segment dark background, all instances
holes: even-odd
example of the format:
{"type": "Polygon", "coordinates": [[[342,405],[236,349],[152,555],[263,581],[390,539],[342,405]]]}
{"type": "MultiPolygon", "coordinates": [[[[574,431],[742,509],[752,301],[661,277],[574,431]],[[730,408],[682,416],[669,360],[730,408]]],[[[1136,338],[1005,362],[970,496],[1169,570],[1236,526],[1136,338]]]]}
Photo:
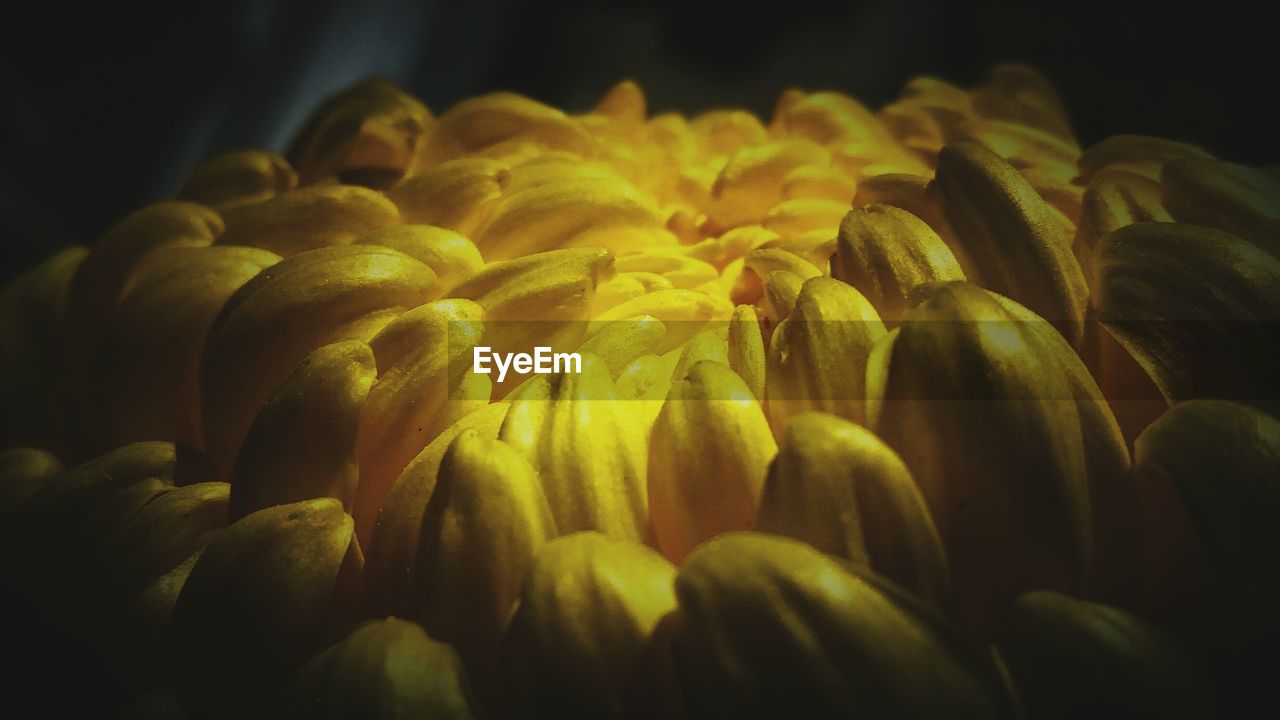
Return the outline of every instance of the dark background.
{"type": "Polygon", "coordinates": [[[66,242],[90,243],[127,211],[172,194],[192,166],[210,153],[245,145],[281,149],[306,112],[328,93],[369,74],[381,74],[408,88],[438,113],[460,98],[496,89],[515,90],[573,111],[587,109],[615,80],[631,76],[645,87],[653,111],[742,105],[767,116],[779,91],[788,86],[847,90],[874,108],[892,99],[906,78],[925,72],[962,84],[975,84],[992,63],[1015,59],[1038,66],[1059,88],[1082,143],[1120,132],[1140,132],[1193,141],[1221,157],[1253,164],[1280,163],[1276,106],[1277,23],[1262,3],[1106,3],[1063,0],[1042,6],[969,0],[870,1],[841,3],[789,0],[758,7],[749,2],[522,2],[503,0],[439,2],[314,0],[310,2],[227,0],[199,5],[29,3],[6,9],[0,43],[0,280],[6,280],[66,242]]]}

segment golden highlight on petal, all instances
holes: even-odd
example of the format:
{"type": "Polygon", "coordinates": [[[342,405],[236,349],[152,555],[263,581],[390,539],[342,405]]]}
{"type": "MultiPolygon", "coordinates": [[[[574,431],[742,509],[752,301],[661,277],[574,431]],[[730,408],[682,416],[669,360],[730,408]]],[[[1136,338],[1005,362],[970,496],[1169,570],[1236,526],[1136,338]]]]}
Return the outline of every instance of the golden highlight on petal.
{"type": "Polygon", "coordinates": [[[706,360],[694,364],[686,376],[673,384],[651,433],[648,462],[648,498],[657,548],[672,562],[679,562],[694,546],[722,532],[752,528],[768,465],[777,448],[760,404],[740,377],[726,365],[706,360]]]}

